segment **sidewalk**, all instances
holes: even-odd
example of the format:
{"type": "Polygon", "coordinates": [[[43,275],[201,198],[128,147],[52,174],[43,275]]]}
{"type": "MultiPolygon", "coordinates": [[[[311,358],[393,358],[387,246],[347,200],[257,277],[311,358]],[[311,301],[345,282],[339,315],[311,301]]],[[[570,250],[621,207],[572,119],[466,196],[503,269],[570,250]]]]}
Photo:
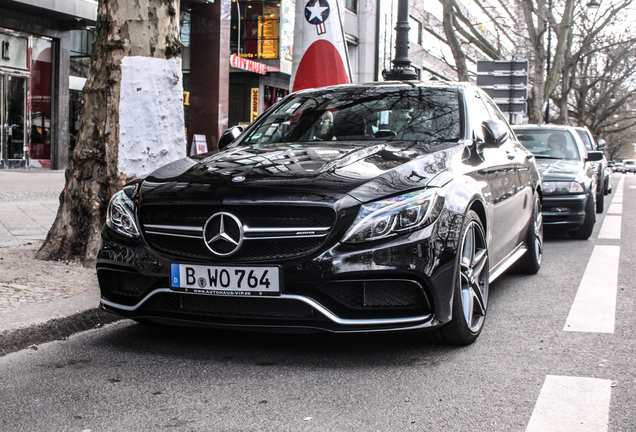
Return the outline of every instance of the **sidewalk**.
{"type": "Polygon", "coordinates": [[[35,255],[56,217],[59,195],[64,187],[64,171],[36,170],[0,170],[0,355],[70,335],[113,320],[111,316],[98,311],[99,293],[94,269],[87,269],[76,263],[36,260],[35,255]]]}

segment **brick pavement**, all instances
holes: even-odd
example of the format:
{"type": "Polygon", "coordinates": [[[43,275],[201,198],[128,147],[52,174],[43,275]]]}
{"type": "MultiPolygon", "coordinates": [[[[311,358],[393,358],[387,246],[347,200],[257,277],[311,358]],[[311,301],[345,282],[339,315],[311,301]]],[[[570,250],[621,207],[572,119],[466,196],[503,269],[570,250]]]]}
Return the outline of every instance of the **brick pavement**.
{"type": "MultiPolygon", "coordinates": [[[[59,195],[64,186],[64,171],[0,170],[0,257],[6,256],[15,251],[7,247],[41,242],[45,237],[55,218],[57,212],[59,195]]],[[[61,298],[70,297],[70,293],[58,292],[46,287],[10,283],[7,279],[7,270],[0,277],[0,312],[14,310],[24,305],[42,303],[61,298]]]]}

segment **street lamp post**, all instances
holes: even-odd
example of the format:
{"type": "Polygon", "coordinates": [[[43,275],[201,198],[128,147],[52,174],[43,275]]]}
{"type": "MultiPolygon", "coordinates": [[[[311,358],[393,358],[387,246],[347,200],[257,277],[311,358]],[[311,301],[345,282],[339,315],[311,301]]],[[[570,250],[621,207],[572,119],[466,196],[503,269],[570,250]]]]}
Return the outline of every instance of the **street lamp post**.
{"type": "Polygon", "coordinates": [[[412,68],[411,63],[408,57],[409,42],[408,37],[408,33],[410,28],[408,22],[408,0],[398,0],[398,14],[396,28],[396,53],[395,58],[392,62],[394,67],[390,70],[384,70],[382,73],[384,80],[397,80],[401,81],[408,80],[417,80],[418,76],[412,68]]]}

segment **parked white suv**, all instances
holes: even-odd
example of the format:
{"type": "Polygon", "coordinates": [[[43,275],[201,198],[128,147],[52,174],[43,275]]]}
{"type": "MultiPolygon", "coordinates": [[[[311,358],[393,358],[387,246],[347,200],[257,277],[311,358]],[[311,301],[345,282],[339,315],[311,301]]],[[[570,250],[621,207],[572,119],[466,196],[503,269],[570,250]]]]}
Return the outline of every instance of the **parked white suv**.
{"type": "Polygon", "coordinates": [[[625,160],[623,163],[624,172],[627,173],[627,172],[631,172],[636,174],[636,160],[625,160]]]}

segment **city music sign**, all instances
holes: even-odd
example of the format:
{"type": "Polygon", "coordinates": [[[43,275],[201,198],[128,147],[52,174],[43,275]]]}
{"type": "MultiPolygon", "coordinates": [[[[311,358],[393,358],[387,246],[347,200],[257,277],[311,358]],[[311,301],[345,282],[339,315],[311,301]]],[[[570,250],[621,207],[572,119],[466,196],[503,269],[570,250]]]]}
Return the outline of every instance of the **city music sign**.
{"type": "Polygon", "coordinates": [[[10,36],[5,34],[0,34],[0,67],[6,67],[27,70],[28,68],[27,62],[28,42],[26,38],[10,36]]]}
{"type": "Polygon", "coordinates": [[[246,70],[252,72],[263,75],[267,75],[267,65],[247,59],[238,56],[234,54],[230,56],[230,65],[235,68],[246,70]]]}

